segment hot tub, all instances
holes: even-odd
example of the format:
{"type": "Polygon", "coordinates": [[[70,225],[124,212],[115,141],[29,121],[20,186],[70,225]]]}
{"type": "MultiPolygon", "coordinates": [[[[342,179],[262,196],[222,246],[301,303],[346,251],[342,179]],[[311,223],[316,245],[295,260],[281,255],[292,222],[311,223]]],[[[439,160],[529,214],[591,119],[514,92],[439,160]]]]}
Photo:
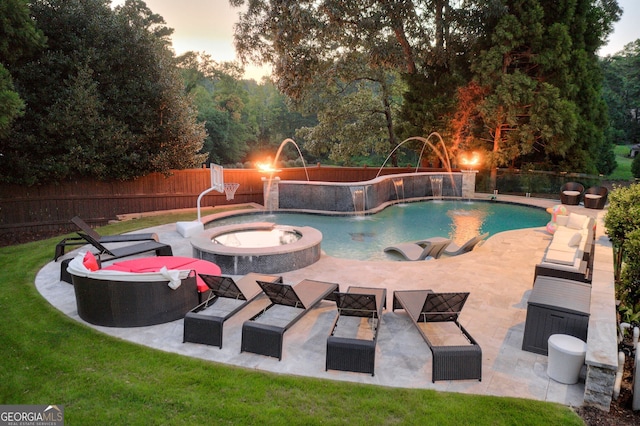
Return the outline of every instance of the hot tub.
{"type": "Polygon", "coordinates": [[[276,274],[306,267],[318,261],[321,255],[321,247],[322,235],[320,231],[310,227],[303,227],[280,225],[268,222],[256,222],[250,223],[229,225],[212,228],[191,239],[194,257],[213,262],[221,268],[223,274],[242,275],[252,272],[268,274],[276,274]]]}

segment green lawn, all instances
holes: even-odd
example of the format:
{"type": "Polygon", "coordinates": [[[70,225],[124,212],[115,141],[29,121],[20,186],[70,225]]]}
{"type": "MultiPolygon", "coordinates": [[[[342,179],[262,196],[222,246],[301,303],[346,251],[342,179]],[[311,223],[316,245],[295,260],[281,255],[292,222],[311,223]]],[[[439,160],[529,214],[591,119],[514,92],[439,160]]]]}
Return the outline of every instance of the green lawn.
{"type": "MultiPolygon", "coordinates": [[[[58,237],[22,245],[0,248],[0,310],[2,314],[0,325],[0,404],[58,404],[64,406],[66,425],[190,425],[209,424],[342,425],[430,424],[445,425],[582,425],[582,421],[572,410],[561,405],[529,400],[437,392],[430,390],[389,388],[258,372],[166,353],[130,343],[102,334],[67,317],[48,304],[35,289],[34,282],[37,271],[51,260],[58,237]]],[[[181,220],[193,220],[195,213],[149,217],[111,225],[98,229],[102,234],[113,234],[181,220]]]]}
{"type": "Polygon", "coordinates": [[[631,170],[631,165],[634,160],[628,157],[630,149],[630,145],[615,145],[614,152],[616,156],[617,167],[612,174],[607,177],[608,179],[613,180],[621,180],[626,181],[633,180],[633,176],[631,170]]]}

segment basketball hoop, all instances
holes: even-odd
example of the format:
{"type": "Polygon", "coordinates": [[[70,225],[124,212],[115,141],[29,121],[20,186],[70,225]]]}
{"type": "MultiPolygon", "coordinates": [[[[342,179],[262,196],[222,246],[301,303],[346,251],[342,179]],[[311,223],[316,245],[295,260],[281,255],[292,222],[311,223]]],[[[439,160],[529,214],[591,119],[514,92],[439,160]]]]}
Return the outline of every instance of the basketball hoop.
{"type": "Polygon", "coordinates": [[[224,191],[226,195],[226,199],[228,200],[232,200],[234,199],[234,195],[236,191],[240,185],[237,183],[224,183],[224,191]]]}

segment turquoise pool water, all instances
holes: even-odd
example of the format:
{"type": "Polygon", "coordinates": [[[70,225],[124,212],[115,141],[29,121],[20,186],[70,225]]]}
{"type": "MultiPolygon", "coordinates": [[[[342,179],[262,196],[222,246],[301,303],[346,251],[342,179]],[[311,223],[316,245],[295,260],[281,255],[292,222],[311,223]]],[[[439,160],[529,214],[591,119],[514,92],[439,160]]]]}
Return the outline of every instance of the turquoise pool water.
{"type": "Polygon", "coordinates": [[[383,252],[385,247],[398,243],[418,240],[438,236],[451,238],[460,245],[477,234],[488,232],[492,235],[504,231],[525,228],[545,226],[549,219],[549,214],[543,209],[503,203],[475,201],[425,201],[391,206],[374,215],[356,217],[348,216],[328,216],[312,214],[284,213],[243,215],[210,222],[206,227],[263,221],[295,226],[310,226],[322,232],[323,236],[321,247],[326,254],[336,257],[360,260],[397,260],[396,256],[383,252]]]}

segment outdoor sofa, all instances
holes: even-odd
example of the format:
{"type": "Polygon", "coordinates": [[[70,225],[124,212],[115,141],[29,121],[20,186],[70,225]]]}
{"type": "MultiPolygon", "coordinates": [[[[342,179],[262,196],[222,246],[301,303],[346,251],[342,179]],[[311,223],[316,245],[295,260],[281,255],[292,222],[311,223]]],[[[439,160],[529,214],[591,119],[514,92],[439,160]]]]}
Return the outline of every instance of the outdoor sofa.
{"type": "Polygon", "coordinates": [[[590,282],[593,258],[595,231],[595,220],[590,217],[572,212],[568,215],[558,215],[556,219],[557,227],[541,261],[535,268],[535,278],[539,275],[550,276],[586,282],[590,282]]]}

